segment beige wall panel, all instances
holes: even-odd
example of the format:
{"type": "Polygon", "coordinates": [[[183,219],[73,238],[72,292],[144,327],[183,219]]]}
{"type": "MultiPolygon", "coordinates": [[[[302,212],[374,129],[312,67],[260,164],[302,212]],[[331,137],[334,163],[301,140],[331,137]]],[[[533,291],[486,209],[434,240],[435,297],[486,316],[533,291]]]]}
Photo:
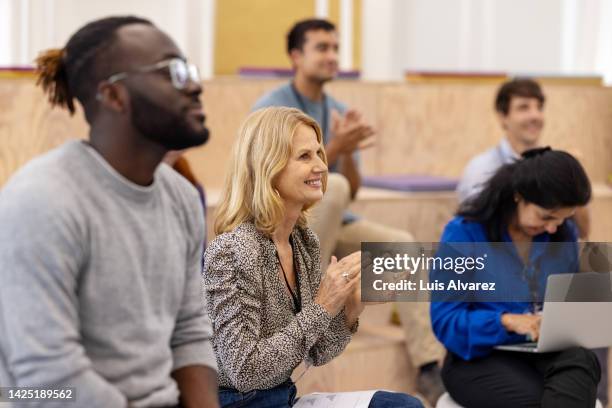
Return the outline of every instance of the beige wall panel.
{"type": "MultiPolygon", "coordinates": [[[[351,210],[370,220],[392,227],[398,228],[412,233],[417,241],[428,242],[435,242],[439,241],[446,223],[451,219],[457,210],[457,202],[454,193],[408,193],[378,192],[378,190],[362,190],[359,194],[359,199],[351,204],[351,210]]],[[[588,240],[596,242],[612,242],[612,189],[598,182],[594,189],[594,196],[590,204],[590,211],[592,219],[591,232],[588,240]]]]}
{"type": "Polygon", "coordinates": [[[378,154],[381,159],[376,169],[379,174],[401,173],[407,172],[454,176],[458,175],[469,157],[495,143],[499,135],[489,107],[493,92],[489,86],[425,85],[394,85],[380,86],[377,114],[381,141],[378,154]]]}
{"type": "Polygon", "coordinates": [[[206,145],[189,151],[187,157],[193,165],[195,173],[207,188],[220,188],[225,176],[229,154],[241,123],[250,112],[255,101],[268,90],[282,82],[271,80],[245,81],[234,78],[216,79],[204,84],[204,107],[207,117],[207,122],[211,132],[210,140],[206,145]]]}
{"type": "MultiPolygon", "coordinates": [[[[380,145],[378,149],[379,164],[375,167],[380,174],[403,172],[415,172],[458,177],[467,161],[475,154],[495,144],[503,134],[491,108],[496,89],[494,85],[429,84],[411,85],[393,85],[381,86],[378,98],[379,102],[377,112],[380,145]]],[[[612,170],[612,100],[612,88],[557,86],[546,88],[549,101],[546,110],[547,123],[543,135],[543,143],[574,152],[580,157],[589,175],[595,180],[602,181],[612,170]]]]}
{"type": "MultiPolygon", "coordinates": [[[[362,24],[362,0],[352,0],[352,13],[353,11],[352,22],[353,27],[352,34],[352,49],[353,69],[359,70],[361,66],[361,46],[362,24]]],[[[329,13],[328,20],[335,24],[338,30],[340,30],[341,0],[329,0],[329,13]]],[[[340,44],[340,48],[344,45],[340,44]]]]}
{"type": "Polygon", "coordinates": [[[285,50],[286,46],[286,33],[297,20],[314,16],[314,0],[223,0],[217,2],[215,38],[215,75],[231,75],[237,73],[237,69],[243,66],[276,67],[291,67],[285,50]]]}
{"type": "MultiPolygon", "coordinates": [[[[241,66],[282,67],[291,67],[285,49],[287,32],[296,21],[314,16],[315,0],[260,0],[256,1],[248,0],[225,0],[217,2],[215,37],[215,75],[234,75],[241,66]]],[[[361,0],[353,0],[353,60],[355,69],[359,69],[361,62],[361,0]]],[[[338,26],[340,19],[340,0],[329,0],[329,20],[338,26]]]]}
{"type": "Polygon", "coordinates": [[[80,112],[76,112],[74,119],[66,111],[58,109],[51,109],[39,88],[35,87],[33,81],[26,79],[2,80],[0,82],[0,185],[1,187],[16,170],[34,157],[59,145],[69,139],[86,136],[87,128],[80,112]]]}
{"type": "MultiPolygon", "coordinates": [[[[327,364],[320,367],[311,367],[297,383],[298,395],[303,395],[314,392],[340,392],[382,389],[400,392],[414,393],[414,383],[415,371],[410,364],[404,340],[403,331],[399,328],[387,325],[375,327],[360,326],[358,334],[354,336],[351,342],[343,353],[327,364]]],[[[304,372],[304,364],[295,369],[292,377],[295,381],[304,372]]]]}
{"type": "MultiPolygon", "coordinates": [[[[362,189],[358,194],[357,200],[351,204],[350,210],[367,219],[392,227],[411,232],[417,241],[426,242],[438,242],[446,223],[451,219],[457,210],[457,201],[453,192],[427,193],[399,193],[370,189],[362,189]]],[[[592,219],[591,232],[588,240],[595,242],[612,242],[612,189],[598,182],[594,189],[594,197],[590,204],[590,211],[592,219]]],[[[219,196],[213,191],[209,191],[210,204],[209,209],[208,225],[209,237],[214,237],[213,229],[215,205],[219,196]]]]}
{"type": "Polygon", "coordinates": [[[340,15],[340,0],[328,0],[328,15],[327,19],[330,21],[339,29],[340,15]]]}
{"type": "Polygon", "coordinates": [[[427,242],[436,242],[440,239],[444,226],[453,216],[457,208],[457,200],[455,194],[451,192],[437,193],[412,193],[398,194],[385,192],[372,194],[367,194],[360,194],[360,199],[351,204],[351,210],[369,220],[412,233],[416,241],[427,242]]]}
{"type": "Polygon", "coordinates": [[[589,206],[592,220],[591,223],[591,232],[589,238],[590,241],[601,242],[612,242],[612,188],[608,187],[601,183],[596,183],[593,187],[594,196],[589,206]]]}
{"type": "Polygon", "coordinates": [[[337,81],[329,86],[329,91],[337,99],[346,104],[350,108],[356,109],[363,115],[366,120],[374,126],[377,132],[376,139],[376,143],[371,147],[360,152],[361,167],[363,174],[377,174],[379,162],[383,159],[379,155],[382,139],[381,140],[380,123],[377,113],[379,93],[379,86],[375,84],[362,83],[357,87],[353,86],[357,83],[353,81],[337,81]]]}
{"type": "Polygon", "coordinates": [[[353,11],[353,63],[354,69],[359,70],[361,69],[362,47],[362,0],[354,0],[353,11]]]}
{"type": "Polygon", "coordinates": [[[577,156],[585,167],[590,177],[596,181],[604,181],[607,174],[612,174],[612,88],[564,86],[551,87],[545,87],[547,98],[546,116],[547,120],[543,138],[545,143],[570,152],[577,156]]]}
{"type": "MultiPolygon", "coordinates": [[[[361,153],[364,174],[421,173],[457,177],[470,157],[494,144],[502,134],[491,108],[491,101],[497,88],[493,85],[431,84],[381,84],[337,81],[329,86],[329,91],[347,104],[360,110],[377,128],[377,145],[361,153]]],[[[544,134],[544,143],[575,152],[580,156],[591,179],[602,182],[612,170],[612,89],[594,87],[551,86],[546,89],[549,101],[547,108],[547,124],[544,134]]],[[[5,80],[0,80],[0,131],[4,137],[0,137],[0,184],[4,183],[10,174],[30,157],[45,151],[69,137],[85,136],[87,131],[80,113],[71,118],[61,110],[51,110],[43,96],[30,80],[5,80]]],[[[239,125],[249,112],[253,103],[265,92],[284,82],[284,80],[243,80],[236,78],[212,80],[205,83],[204,102],[212,137],[209,143],[188,153],[188,157],[193,161],[196,173],[208,188],[220,188],[224,176],[228,155],[239,125]]]]}

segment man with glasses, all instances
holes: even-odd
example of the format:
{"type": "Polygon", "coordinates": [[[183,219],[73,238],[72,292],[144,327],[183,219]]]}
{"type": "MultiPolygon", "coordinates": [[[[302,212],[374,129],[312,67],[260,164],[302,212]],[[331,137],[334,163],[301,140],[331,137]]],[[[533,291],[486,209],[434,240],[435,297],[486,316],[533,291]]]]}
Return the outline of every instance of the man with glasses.
{"type": "Polygon", "coordinates": [[[1,386],[59,390],[53,402],[48,394],[31,405],[67,407],[67,401],[76,401],[75,407],[150,407],[155,406],[218,407],[215,357],[210,343],[211,326],[202,302],[200,274],[205,222],[196,189],[161,161],[167,152],[204,144],[209,136],[199,98],[202,91],[197,72],[186,60],[172,40],[148,21],[134,17],[112,17],[91,22],[76,32],[62,50],[49,50],[38,57],[39,79],[52,104],[75,112],[75,99],[81,104],[90,127],[89,141],[70,141],[24,166],[0,192],[0,382],[1,386]]]}

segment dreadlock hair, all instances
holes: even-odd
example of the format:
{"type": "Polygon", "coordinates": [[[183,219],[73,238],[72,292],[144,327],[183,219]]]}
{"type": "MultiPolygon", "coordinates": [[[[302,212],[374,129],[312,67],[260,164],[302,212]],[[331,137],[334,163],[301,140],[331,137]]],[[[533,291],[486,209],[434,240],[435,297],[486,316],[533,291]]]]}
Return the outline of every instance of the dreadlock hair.
{"type": "Polygon", "coordinates": [[[65,47],[61,49],[50,49],[43,52],[36,58],[36,65],[38,78],[37,82],[48,95],[48,99],[52,106],[57,106],[68,109],[71,115],[75,113],[74,98],[78,100],[84,108],[86,117],[89,122],[94,111],[92,104],[96,94],[96,84],[105,77],[111,75],[112,61],[104,60],[108,55],[108,51],[115,45],[117,38],[116,33],[118,29],[126,25],[135,24],[154,25],[148,20],[133,16],[114,16],[92,21],[81,28],[71,36],[65,47]]]}
{"type": "MultiPolygon", "coordinates": [[[[582,166],[573,156],[563,151],[555,150],[546,147],[528,150],[523,153],[521,159],[501,167],[485,185],[481,192],[461,205],[457,214],[469,220],[484,224],[488,240],[492,242],[502,242],[502,234],[508,226],[517,209],[515,194],[519,194],[524,200],[549,210],[553,209],[586,205],[591,197],[591,187],[590,182],[582,166]]],[[[570,233],[565,221],[551,237],[551,241],[560,242],[569,240],[570,233]]]]}

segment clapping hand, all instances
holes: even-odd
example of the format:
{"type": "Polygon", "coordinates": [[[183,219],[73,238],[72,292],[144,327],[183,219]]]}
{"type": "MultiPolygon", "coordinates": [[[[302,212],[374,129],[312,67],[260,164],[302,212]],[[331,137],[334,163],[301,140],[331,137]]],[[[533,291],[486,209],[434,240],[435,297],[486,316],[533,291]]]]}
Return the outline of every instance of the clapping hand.
{"type": "Polygon", "coordinates": [[[315,301],[325,309],[330,316],[335,317],[345,305],[349,297],[354,296],[355,288],[359,286],[360,282],[361,266],[361,252],[358,251],[343,258],[339,261],[334,256],[323,276],[315,301]]]}
{"type": "Polygon", "coordinates": [[[332,124],[331,128],[333,136],[330,141],[335,147],[340,154],[352,154],[355,150],[368,148],[374,144],[374,137],[375,132],[372,126],[366,123],[361,113],[353,109],[349,109],[342,117],[336,110],[332,110],[332,124]]]}

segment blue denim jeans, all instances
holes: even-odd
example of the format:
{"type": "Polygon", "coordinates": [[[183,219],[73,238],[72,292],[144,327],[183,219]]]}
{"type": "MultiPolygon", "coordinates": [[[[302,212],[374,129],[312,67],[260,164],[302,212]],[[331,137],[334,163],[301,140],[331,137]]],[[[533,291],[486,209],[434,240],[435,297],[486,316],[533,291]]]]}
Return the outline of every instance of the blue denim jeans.
{"type": "MultiPolygon", "coordinates": [[[[295,402],[296,388],[294,384],[288,381],[280,385],[271,389],[263,390],[255,390],[243,393],[236,390],[223,388],[219,389],[219,393],[220,403],[222,408],[289,408],[293,406],[295,402]]],[[[368,408],[424,408],[421,402],[417,399],[406,394],[383,391],[379,391],[374,394],[368,408]]]]}
{"type": "Polygon", "coordinates": [[[260,408],[285,408],[292,407],[295,402],[296,387],[290,380],[278,386],[270,389],[262,390],[254,390],[242,393],[235,389],[219,388],[219,395],[220,403],[222,408],[243,408],[247,407],[260,408]]]}
{"type": "Polygon", "coordinates": [[[377,391],[370,402],[369,407],[370,408],[424,408],[423,404],[416,398],[406,394],[394,392],[382,391],[377,391]]]}

